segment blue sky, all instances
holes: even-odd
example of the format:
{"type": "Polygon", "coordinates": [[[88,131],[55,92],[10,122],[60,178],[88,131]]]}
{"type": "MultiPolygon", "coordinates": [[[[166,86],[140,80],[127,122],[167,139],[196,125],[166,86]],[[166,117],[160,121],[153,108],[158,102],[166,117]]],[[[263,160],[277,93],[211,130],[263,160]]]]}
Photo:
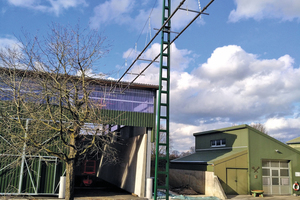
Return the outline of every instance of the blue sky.
{"type": "MultiPolygon", "coordinates": [[[[284,142],[300,135],[299,101],[300,97],[300,56],[300,0],[227,0],[215,0],[206,12],[210,14],[196,20],[180,37],[172,47],[171,64],[171,136],[174,148],[180,151],[188,150],[193,145],[194,139],[191,133],[246,123],[264,123],[271,136],[284,142]]],[[[108,78],[118,79],[124,72],[126,68],[149,40],[155,33],[154,28],[160,28],[161,20],[162,0],[108,0],[104,1],[76,0],[2,0],[0,4],[0,46],[13,45],[22,34],[22,29],[34,35],[41,37],[47,34],[49,24],[56,22],[64,25],[68,24],[73,25],[79,23],[81,27],[100,30],[111,45],[110,53],[95,66],[93,73],[106,73],[108,78]],[[147,21],[150,17],[150,25],[147,21]]],[[[179,11],[172,21],[172,31],[179,31],[186,26],[195,14],[185,11],[179,11]]],[[[139,78],[136,82],[158,84],[158,65],[154,64],[145,72],[145,76],[139,78]]],[[[159,36],[146,51],[144,57],[152,60],[160,51],[159,36]]],[[[199,10],[199,0],[187,0],[182,7],[188,10],[199,10]]],[[[132,72],[139,72],[147,63],[138,62],[133,67],[132,72]]],[[[181,0],[172,0],[172,7],[176,8],[181,0]]],[[[210,0],[200,0],[201,7],[205,6],[210,0]]],[[[134,77],[130,75],[125,75],[124,80],[129,81],[134,77]]]]}

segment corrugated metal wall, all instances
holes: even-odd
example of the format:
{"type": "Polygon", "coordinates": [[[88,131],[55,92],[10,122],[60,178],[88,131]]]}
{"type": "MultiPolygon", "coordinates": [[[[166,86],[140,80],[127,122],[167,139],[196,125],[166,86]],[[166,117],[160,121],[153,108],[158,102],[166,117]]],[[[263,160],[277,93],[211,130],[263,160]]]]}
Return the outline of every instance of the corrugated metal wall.
{"type": "Polygon", "coordinates": [[[1,155],[0,164],[0,193],[16,193],[18,192],[18,188],[20,173],[20,165],[18,165],[15,167],[11,165],[20,164],[16,162],[17,157],[12,157],[14,156],[3,158],[1,155]]]}
{"type": "Polygon", "coordinates": [[[64,174],[65,170],[65,165],[56,158],[54,157],[36,157],[26,156],[25,160],[21,158],[23,157],[12,156],[1,156],[0,161],[0,193],[3,194],[42,194],[58,194],[60,176],[64,174]]]}
{"type": "Polygon", "coordinates": [[[130,126],[145,127],[149,127],[154,128],[155,126],[155,114],[151,113],[143,113],[135,112],[121,111],[105,110],[101,110],[101,114],[103,117],[105,122],[106,120],[108,125],[109,124],[120,125],[130,126]],[[107,120],[104,119],[107,118],[107,120]]]}

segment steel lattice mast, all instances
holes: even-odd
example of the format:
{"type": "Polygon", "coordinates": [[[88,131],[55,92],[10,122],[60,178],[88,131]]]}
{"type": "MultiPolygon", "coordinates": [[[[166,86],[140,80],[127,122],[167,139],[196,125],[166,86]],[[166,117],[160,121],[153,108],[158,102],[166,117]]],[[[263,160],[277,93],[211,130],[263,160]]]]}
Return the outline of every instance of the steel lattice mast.
{"type": "Polygon", "coordinates": [[[161,42],[160,65],[159,81],[158,102],[158,107],[157,111],[158,117],[157,117],[156,140],[156,147],[155,170],[154,200],[158,199],[157,198],[157,194],[159,188],[166,193],[166,199],[169,199],[169,107],[170,95],[169,91],[170,87],[170,51],[171,39],[170,35],[171,29],[171,20],[169,20],[171,13],[171,0],[163,0],[163,5],[162,20],[163,28],[161,34],[161,42]],[[162,181],[158,184],[158,178],[162,181]],[[162,150],[162,154],[161,155],[160,150],[162,150]]]}

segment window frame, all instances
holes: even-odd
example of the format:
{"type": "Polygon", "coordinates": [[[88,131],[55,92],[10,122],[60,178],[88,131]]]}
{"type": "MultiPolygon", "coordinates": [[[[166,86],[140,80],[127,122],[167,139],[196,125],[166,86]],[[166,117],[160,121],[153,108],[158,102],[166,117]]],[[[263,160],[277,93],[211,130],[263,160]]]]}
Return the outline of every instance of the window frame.
{"type": "Polygon", "coordinates": [[[226,139],[224,138],[222,139],[218,139],[210,140],[210,147],[215,147],[213,148],[218,147],[225,147],[226,145],[226,139]]]}

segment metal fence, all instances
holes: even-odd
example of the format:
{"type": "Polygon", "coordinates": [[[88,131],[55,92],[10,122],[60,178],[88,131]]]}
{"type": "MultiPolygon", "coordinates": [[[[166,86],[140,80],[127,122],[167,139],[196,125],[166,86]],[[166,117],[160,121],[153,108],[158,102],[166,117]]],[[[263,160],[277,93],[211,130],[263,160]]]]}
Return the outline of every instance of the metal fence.
{"type": "MultiPolygon", "coordinates": [[[[27,150],[25,144],[17,146],[12,144],[7,138],[7,134],[14,134],[14,132],[21,131],[11,125],[10,129],[6,128],[4,132],[4,127],[1,127],[0,134],[0,194],[26,194],[30,195],[45,194],[49,195],[58,193],[59,183],[60,178],[65,172],[65,164],[57,158],[53,156],[41,155],[30,155],[27,150]]],[[[27,130],[30,123],[30,118],[25,120],[27,130]]]]}

